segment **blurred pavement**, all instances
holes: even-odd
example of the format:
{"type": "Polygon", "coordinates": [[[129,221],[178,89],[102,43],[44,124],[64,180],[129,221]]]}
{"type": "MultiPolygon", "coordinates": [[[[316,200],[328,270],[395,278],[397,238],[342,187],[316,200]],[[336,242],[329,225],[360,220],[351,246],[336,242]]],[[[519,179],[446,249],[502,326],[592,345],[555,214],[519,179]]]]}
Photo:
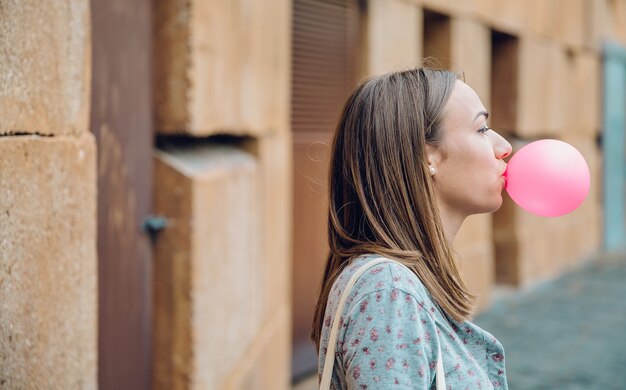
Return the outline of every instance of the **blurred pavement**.
{"type": "Polygon", "coordinates": [[[477,316],[472,322],[492,333],[505,347],[506,370],[509,388],[513,390],[557,389],[561,390],[594,389],[607,389],[626,390],[626,253],[601,255],[556,279],[496,300],[489,310],[477,316]]]}

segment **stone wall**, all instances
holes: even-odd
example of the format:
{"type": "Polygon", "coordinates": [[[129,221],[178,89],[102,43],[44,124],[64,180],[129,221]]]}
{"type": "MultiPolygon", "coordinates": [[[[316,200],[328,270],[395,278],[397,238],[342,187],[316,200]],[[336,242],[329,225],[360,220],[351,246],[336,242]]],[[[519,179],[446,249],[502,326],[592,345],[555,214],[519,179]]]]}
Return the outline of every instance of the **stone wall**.
{"type": "Polygon", "coordinates": [[[15,389],[97,389],[97,264],[96,241],[96,156],[95,141],[87,126],[90,102],[91,54],[89,2],[76,0],[49,3],[28,0],[3,2],[0,8],[0,103],[0,388],[15,389]]]}
{"type": "Polygon", "coordinates": [[[291,331],[290,285],[291,167],[289,122],[291,6],[288,0],[273,0],[269,2],[163,0],[155,2],[154,41],[156,133],[162,136],[184,135],[184,142],[166,141],[155,153],[155,212],[168,218],[173,224],[161,234],[155,248],[154,291],[154,384],[156,389],[286,389],[290,383],[291,331]]]}

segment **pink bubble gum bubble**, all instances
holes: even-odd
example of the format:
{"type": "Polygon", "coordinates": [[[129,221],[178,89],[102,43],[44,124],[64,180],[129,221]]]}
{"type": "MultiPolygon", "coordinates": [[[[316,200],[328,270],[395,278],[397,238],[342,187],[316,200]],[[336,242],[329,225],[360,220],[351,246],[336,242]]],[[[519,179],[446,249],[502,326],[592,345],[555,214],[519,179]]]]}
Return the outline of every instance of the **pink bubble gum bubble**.
{"type": "Polygon", "coordinates": [[[551,139],[546,139],[533,142],[523,147],[510,158],[505,175],[506,179],[506,190],[515,203],[524,209],[536,215],[550,217],[561,216],[571,212],[580,206],[588,194],[590,185],[590,175],[588,166],[583,156],[577,149],[565,142],[551,139]]]}

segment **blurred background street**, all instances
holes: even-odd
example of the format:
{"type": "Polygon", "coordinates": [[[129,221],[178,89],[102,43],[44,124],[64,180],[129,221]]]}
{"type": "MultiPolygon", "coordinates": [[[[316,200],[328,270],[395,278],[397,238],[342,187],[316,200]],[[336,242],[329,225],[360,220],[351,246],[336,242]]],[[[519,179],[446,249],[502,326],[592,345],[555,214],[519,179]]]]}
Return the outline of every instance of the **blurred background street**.
{"type": "Polygon", "coordinates": [[[568,390],[597,389],[626,390],[626,303],[626,253],[598,257],[578,269],[565,273],[555,280],[538,285],[528,291],[519,291],[495,301],[490,309],[476,317],[474,322],[494,335],[505,347],[507,377],[510,389],[564,389],[568,390]]]}

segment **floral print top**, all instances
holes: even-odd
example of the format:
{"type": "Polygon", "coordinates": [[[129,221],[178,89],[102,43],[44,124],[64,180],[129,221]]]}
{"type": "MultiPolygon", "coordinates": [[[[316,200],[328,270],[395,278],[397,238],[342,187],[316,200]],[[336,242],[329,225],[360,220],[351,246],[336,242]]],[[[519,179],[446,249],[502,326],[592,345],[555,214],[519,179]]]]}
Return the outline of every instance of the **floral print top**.
{"type": "MultiPolygon", "coordinates": [[[[477,389],[508,389],[505,371],[505,356],[503,346],[494,336],[469,321],[459,323],[440,310],[426,288],[415,274],[401,265],[391,262],[387,262],[374,266],[361,275],[352,289],[340,318],[331,388],[337,389],[436,389],[435,376],[438,356],[437,339],[440,343],[447,388],[452,390],[477,389]]],[[[333,286],[326,307],[324,324],[322,329],[318,365],[318,380],[321,380],[331,326],[343,290],[353,273],[369,260],[380,257],[374,253],[356,257],[342,272],[333,286]]]]}

